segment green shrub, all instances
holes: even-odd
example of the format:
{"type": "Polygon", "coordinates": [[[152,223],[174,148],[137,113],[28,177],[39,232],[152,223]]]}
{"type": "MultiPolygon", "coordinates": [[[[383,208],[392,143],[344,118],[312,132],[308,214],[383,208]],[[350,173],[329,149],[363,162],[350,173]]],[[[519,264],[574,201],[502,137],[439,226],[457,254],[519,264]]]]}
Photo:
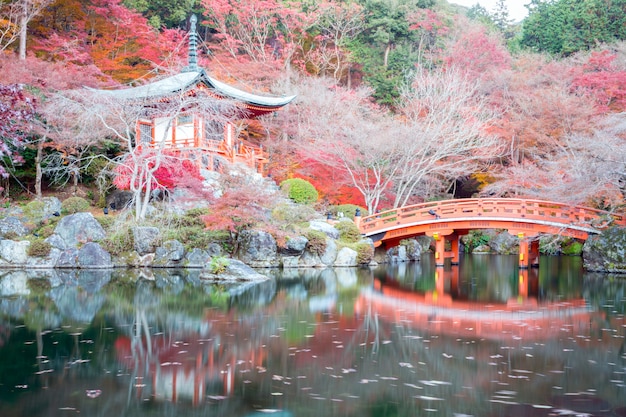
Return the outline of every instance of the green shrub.
{"type": "Polygon", "coordinates": [[[101,243],[102,248],[107,251],[112,255],[117,256],[134,250],[134,237],[131,228],[120,228],[120,230],[109,234],[101,243]]]}
{"type": "Polygon", "coordinates": [[[90,205],[89,201],[81,197],[76,196],[68,198],[62,202],[62,212],[66,214],[71,214],[88,211],[90,209],[90,205]]]}
{"type": "Polygon", "coordinates": [[[209,264],[209,269],[212,274],[220,274],[226,271],[226,269],[229,265],[230,263],[229,259],[223,256],[213,256],[209,264]]]}
{"type": "Polygon", "coordinates": [[[210,243],[218,243],[223,246],[230,240],[230,234],[226,231],[215,231],[204,229],[204,225],[200,227],[195,225],[193,226],[183,226],[171,229],[164,233],[164,240],[177,240],[183,243],[186,250],[197,248],[203,249],[207,248],[210,243]]]}
{"type": "Polygon", "coordinates": [[[339,240],[346,243],[355,243],[361,240],[361,234],[359,228],[351,221],[344,220],[337,223],[333,226],[339,231],[340,235],[339,240]]]}
{"type": "Polygon", "coordinates": [[[563,255],[574,256],[578,256],[582,254],[583,250],[583,244],[580,242],[573,239],[572,240],[562,245],[562,253],[563,255]]]}
{"type": "Polygon", "coordinates": [[[356,260],[358,264],[369,264],[374,256],[374,249],[372,245],[366,242],[360,242],[356,244],[355,249],[357,253],[357,258],[356,260]]]}
{"type": "Polygon", "coordinates": [[[488,245],[490,241],[490,237],[479,230],[472,230],[464,237],[465,251],[470,253],[476,248],[483,245],[488,245]]]}
{"type": "Polygon", "coordinates": [[[25,216],[32,219],[32,218],[39,219],[43,217],[43,212],[46,204],[42,201],[37,200],[33,200],[26,204],[22,209],[25,216]]]}
{"type": "Polygon", "coordinates": [[[96,219],[100,224],[103,228],[106,231],[110,230],[115,223],[116,222],[116,218],[115,217],[107,216],[100,216],[96,217],[96,219]]]}
{"type": "Polygon", "coordinates": [[[305,236],[308,240],[308,247],[310,252],[314,254],[321,255],[326,251],[326,234],[320,231],[316,230],[308,229],[305,236]]]}
{"type": "Polygon", "coordinates": [[[301,178],[293,178],[283,181],[280,185],[281,189],[287,192],[289,198],[295,202],[301,204],[311,204],[317,201],[319,196],[317,191],[311,183],[301,178]]]}
{"type": "Polygon", "coordinates": [[[48,256],[52,248],[50,244],[42,239],[36,239],[31,241],[27,251],[28,256],[33,257],[44,257],[48,256]]]}
{"type": "Polygon", "coordinates": [[[280,222],[283,222],[289,224],[295,224],[304,223],[316,217],[318,215],[312,207],[303,205],[283,204],[278,204],[272,211],[272,218],[280,222]]]}
{"type": "Polygon", "coordinates": [[[351,219],[355,217],[356,210],[359,209],[361,213],[361,216],[367,216],[368,214],[366,209],[357,205],[349,204],[342,204],[344,205],[330,206],[329,211],[333,216],[337,217],[339,213],[343,213],[343,216],[351,219]]]}

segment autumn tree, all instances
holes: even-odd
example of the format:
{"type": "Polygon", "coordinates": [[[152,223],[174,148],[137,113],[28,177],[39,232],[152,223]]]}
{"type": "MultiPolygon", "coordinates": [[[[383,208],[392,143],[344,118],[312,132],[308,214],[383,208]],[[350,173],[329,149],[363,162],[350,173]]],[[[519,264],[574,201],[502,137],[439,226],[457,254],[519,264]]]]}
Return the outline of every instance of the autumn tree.
{"type": "Polygon", "coordinates": [[[349,86],[351,80],[350,71],[353,59],[348,48],[350,41],[364,29],[364,14],[362,6],[351,2],[329,2],[321,4],[319,15],[312,28],[308,31],[314,35],[310,49],[306,57],[308,63],[314,67],[312,72],[333,77],[338,82],[344,80],[349,86]]]}
{"type": "MultiPolygon", "coordinates": [[[[0,157],[7,163],[11,164],[21,159],[17,150],[23,145],[25,137],[30,128],[36,109],[34,100],[25,93],[22,86],[17,84],[0,84],[0,157]]],[[[11,168],[0,164],[0,176],[7,178],[11,168]]]]}
{"type": "Polygon", "coordinates": [[[557,201],[590,206],[606,210],[623,209],[626,199],[626,120],[623,114],[613,114],[604,117],[597,122],[597,127],[590,132],[571,132],[563,137],[561,145],[551,154],[509,166],[505,175],[501,180],[486,187],[485,192],[499,196],[508,195],[557,201]]]}
{"type": "Polygon", "coordinates": [[[23,61],[26,57],[26,50],[28,29],[28,25],[35,16],[39,15],[52,0],[11,0],[0,3],[0,51],[10,47],[15,41],[19,39],[18,55],[23,61]]]}
{"type": "Polygon", "coordinates": [[[256,1],[252,0],[202,0],[201,4],[206,10],[205,15],[208,25],[216,31],[215,37],[219,40],[222,46],[234,57],[244,57],[254,62],[265,62],[278,61],[284,63],[288,63],[297,47],[299,38],[306,23],[306,15],[294,8],[275,0],[256,1]]]}
{"type": "Polygon", "coordinates": [[[191,176],[180,174],[186,170],[190,174],[190,167],[182,163],[182,154],[167,152],[165,136],[154,138],[156,145],[141,141],[137,142],[135,136],[136,122],[141,119],[158,117],[164,125],[163,135],[167,135],[177,118],[189,114],[201,114],[205,119],[221,125],[238,116],[233,103],[225,99],[219,100],[200,90],[193,94],[187,94],[183,91],[159,100],[149,97],[135,96],[119,97],[109,91],[102,90],[86,91],[73,92],[69,100],[81,109],[86,118],[96,121],[105,130],[107,138],[118,143],[122,150],[118,157],[110,159],[111,167],[109,171],[116,179],[118,185],[127,187],[131,194],[136,221],[145,219],[149,203],[154,190],[167,190],[170,186],[170,181],[184,181],[191,176]]]}

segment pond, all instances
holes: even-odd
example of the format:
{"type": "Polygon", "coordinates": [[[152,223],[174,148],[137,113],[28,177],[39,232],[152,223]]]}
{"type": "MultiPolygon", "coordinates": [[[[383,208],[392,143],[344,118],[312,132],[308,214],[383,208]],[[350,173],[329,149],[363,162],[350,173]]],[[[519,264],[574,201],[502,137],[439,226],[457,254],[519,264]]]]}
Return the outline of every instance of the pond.
{"type": "Polygon", "coordinates": [[[265,271],[274,278],[258,284],[209,284],[199,281],[197,271],[4,271],[0,279],[0,415],[4,417],[31,416],[283,416],[533,416],[568,415],[626,416],[626,365],[625,336],[626,280],[583,272],[580,258],[542,257],[539,269],[518,270],[515,256],[464,256],[459,267],[434,268],[434,259],[375,268],[280,271],[265,271]]]}

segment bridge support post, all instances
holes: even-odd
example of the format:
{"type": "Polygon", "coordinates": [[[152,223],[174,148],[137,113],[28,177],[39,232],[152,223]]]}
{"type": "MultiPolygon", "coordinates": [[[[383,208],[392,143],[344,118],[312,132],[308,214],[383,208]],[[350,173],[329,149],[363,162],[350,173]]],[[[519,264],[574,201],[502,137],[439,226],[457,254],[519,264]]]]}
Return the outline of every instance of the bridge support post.
{"type": "Polygon", "coordinates": [[[535,239],[531,240],[527,238],[524,238],[524,233],[519,233],[518,236],[520,238],[519,245],[519,269],[526,269],[532,266],[537,266],[539,258],[539,242],[535,239]]]}
{"type": "Polygon", "coordinates": [[[450,235],[451,251],[452,258],[451,261],[452,265],[459,265],[459,239],[460,237],[456,234],[450,235]]]}
{"type": "Polygon", "coordinates": [[[459,237],[457,234],[453,233],[449,235],[441,235],[437,232],[432,234],[435,241],[435,263],[436,267],[444,267],[446,258],[451,258],[452,265],[459,265],[459,237]],[[446,242],[450,241],[450,251],[446,251],[446,242]]]}
{"type": "Polygon", "coordinates": [[[435,263],[436,267],[444,267],[445,263],[445,241],[446,241],[444,236],[439,236],[436,232],[433,236],[435,240],[435,263]]]}

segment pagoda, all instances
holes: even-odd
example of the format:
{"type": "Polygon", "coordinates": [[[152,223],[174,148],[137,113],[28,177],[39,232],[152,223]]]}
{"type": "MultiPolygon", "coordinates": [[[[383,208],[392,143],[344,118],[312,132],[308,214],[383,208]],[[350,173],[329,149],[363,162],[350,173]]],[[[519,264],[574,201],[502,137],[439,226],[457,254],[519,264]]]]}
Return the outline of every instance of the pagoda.
{"type": "MultiPolygon", "coordinates": [[[[222,170],[224,161],[232,163],[243,163],[263,174],[268,155],[263,148],[239,137],[232,121],[215,126],[215,121],[209,120],[200,113],[191,109],[174,118],[156,116],[148,118],[140,118],[136,123],[135,139],[137,146],[147,145],[166,150],[171,150],[193,159],[204,168],[212,170],[222,170]]],[[[178,74],[136,87],[117,90],[94,90],[100,93],[105,94],[117,100],[132,100],[143,101],[148,108],[150,103],[167,102],[169,97],[191,95],[199,91],[203,91],[213,98],[229,100],[235,105],[239,119],[248,120],[277,111],[293,100],[296,96],[269,96],[246,92],[210,77],[205,70],[197,64],[197,17],[193,14],[190,21],[188,65],[178,74]]]]}

